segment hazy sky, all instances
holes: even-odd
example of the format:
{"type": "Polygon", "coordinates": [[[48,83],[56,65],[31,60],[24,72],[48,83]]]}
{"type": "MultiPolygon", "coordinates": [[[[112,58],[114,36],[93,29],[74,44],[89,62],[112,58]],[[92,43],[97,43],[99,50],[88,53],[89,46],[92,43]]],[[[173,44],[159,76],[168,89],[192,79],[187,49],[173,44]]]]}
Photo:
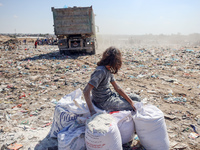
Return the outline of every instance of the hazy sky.
{"type": "Polygon", "coordinates": [[[78,7],[93,6],[93,10],[96,15],[95,21],[97,26],[99,26],[99,34],[131,34],[135,35],[148,34],[175,34],[179,33],[183,34],[200,33],[200,0],[0,0],[0,33],[47,33],[54,34],[53,25],[53,18],[51,10],[51,7],[60,8],[77,6],[78,7]]]}

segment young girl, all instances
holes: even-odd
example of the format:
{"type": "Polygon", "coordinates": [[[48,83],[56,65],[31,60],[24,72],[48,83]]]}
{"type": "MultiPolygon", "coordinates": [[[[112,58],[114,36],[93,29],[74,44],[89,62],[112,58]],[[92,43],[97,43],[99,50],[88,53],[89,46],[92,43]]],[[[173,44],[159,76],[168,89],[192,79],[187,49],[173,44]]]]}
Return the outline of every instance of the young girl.
{"type": "Polygon", "coordinates": [[[97,64],[97,68],[95,70],[92,74],[90,80],[84,89],[83,92],[85,99],[91,114],[91,116],[96,113],[95,108],[94,110],[93,104],[97,107],[104,110],[109,111],[133,110],[135,110],[134,103],[134,101],[141,101],[139,97],[135,94],[131,94],[127,95],[120,87],[115,80],[114,76],[118,71],[121,67],[122,63],[122,58],[120,50],[114,47],[109,47],[109,48],[105,50],[101,59],[97,64]],[[114,88],[116,92],[112,92],[110,88],[110,82],[114,88]],[[90,93],[92,90],[92,97],[90,97],[90,93]]]}

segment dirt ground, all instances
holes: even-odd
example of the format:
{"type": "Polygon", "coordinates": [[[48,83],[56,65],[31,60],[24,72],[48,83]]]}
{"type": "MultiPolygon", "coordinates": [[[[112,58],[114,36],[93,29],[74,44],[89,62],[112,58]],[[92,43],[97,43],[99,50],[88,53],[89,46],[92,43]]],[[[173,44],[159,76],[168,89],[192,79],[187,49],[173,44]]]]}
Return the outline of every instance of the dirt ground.
{"type": "Polygon", "coordinates": [[[58,47],[53,45],[42,45],[35,48],[33,42],[26,45],[22,44],[15,49],[11,50],[4,49],[4,45],[0,45],[0,114],[0,145],[2,149],[7,145],[14,143],[22,144],[24,150],[41,149],[47,149],[47,147],[55,148],[56,140],[48,139],[47,136],[51,126],[56,101],[58,101],[67,94],[79,88],[83,89],[89,80],[91,74],[95,68],[97,63],[101,57],[103,51],[109,46],[116,46],[122,51],[123,57],[123,65],[119,72],[115,77],[120,86],[128,93],[135,93],[141,96],[143,104],[153,104],[163,111],[164,115],[170,142],[170,149],[175,150],[183,149],[188,150],[200,150],[200,137],[194,137],[194,131],[200,132],[200,47],[189,47],[178,45],[146,45],[142,46],[138,44],[126,45],[116,43],[100,43],[96,55],[89,55],[81,53],[68,56],[59,54],[58,47]]]}

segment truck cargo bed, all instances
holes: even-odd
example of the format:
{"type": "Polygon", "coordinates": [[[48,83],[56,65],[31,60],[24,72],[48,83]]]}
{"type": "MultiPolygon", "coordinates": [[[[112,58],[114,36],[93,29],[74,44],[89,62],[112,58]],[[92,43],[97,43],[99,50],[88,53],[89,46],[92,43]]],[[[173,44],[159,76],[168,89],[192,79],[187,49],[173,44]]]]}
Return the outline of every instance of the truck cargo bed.
{"type": "Polygon", "coordinates": [[[55,35],[61,35],[80,34],[95,34],[95,29],[94,16],[92,8],[92,6],[90,7],[80,7],[66,8],[62,8],[56,9],[58,8],[52,8],[54,23],[54,29],[55,35]]]}

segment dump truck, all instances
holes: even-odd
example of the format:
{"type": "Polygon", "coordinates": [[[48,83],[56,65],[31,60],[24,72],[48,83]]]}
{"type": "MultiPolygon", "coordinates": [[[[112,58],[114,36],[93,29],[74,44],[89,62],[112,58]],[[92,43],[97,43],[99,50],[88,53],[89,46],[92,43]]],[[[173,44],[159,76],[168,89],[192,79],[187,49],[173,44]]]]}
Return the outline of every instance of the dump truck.
{"type": "Polygon", "coordinates": [[[60,8],[56,8],[52,7],[51,9],[53,13],[54,28],[54,32],[58,39],[58,47],[61,54],[64,54],[76,51],[82,51],[86,53],[95,54],[96,52],[97,45],[95,28],[95,15],[94,15],[92,6],[88,7],[76,7],[60,8]]]}

